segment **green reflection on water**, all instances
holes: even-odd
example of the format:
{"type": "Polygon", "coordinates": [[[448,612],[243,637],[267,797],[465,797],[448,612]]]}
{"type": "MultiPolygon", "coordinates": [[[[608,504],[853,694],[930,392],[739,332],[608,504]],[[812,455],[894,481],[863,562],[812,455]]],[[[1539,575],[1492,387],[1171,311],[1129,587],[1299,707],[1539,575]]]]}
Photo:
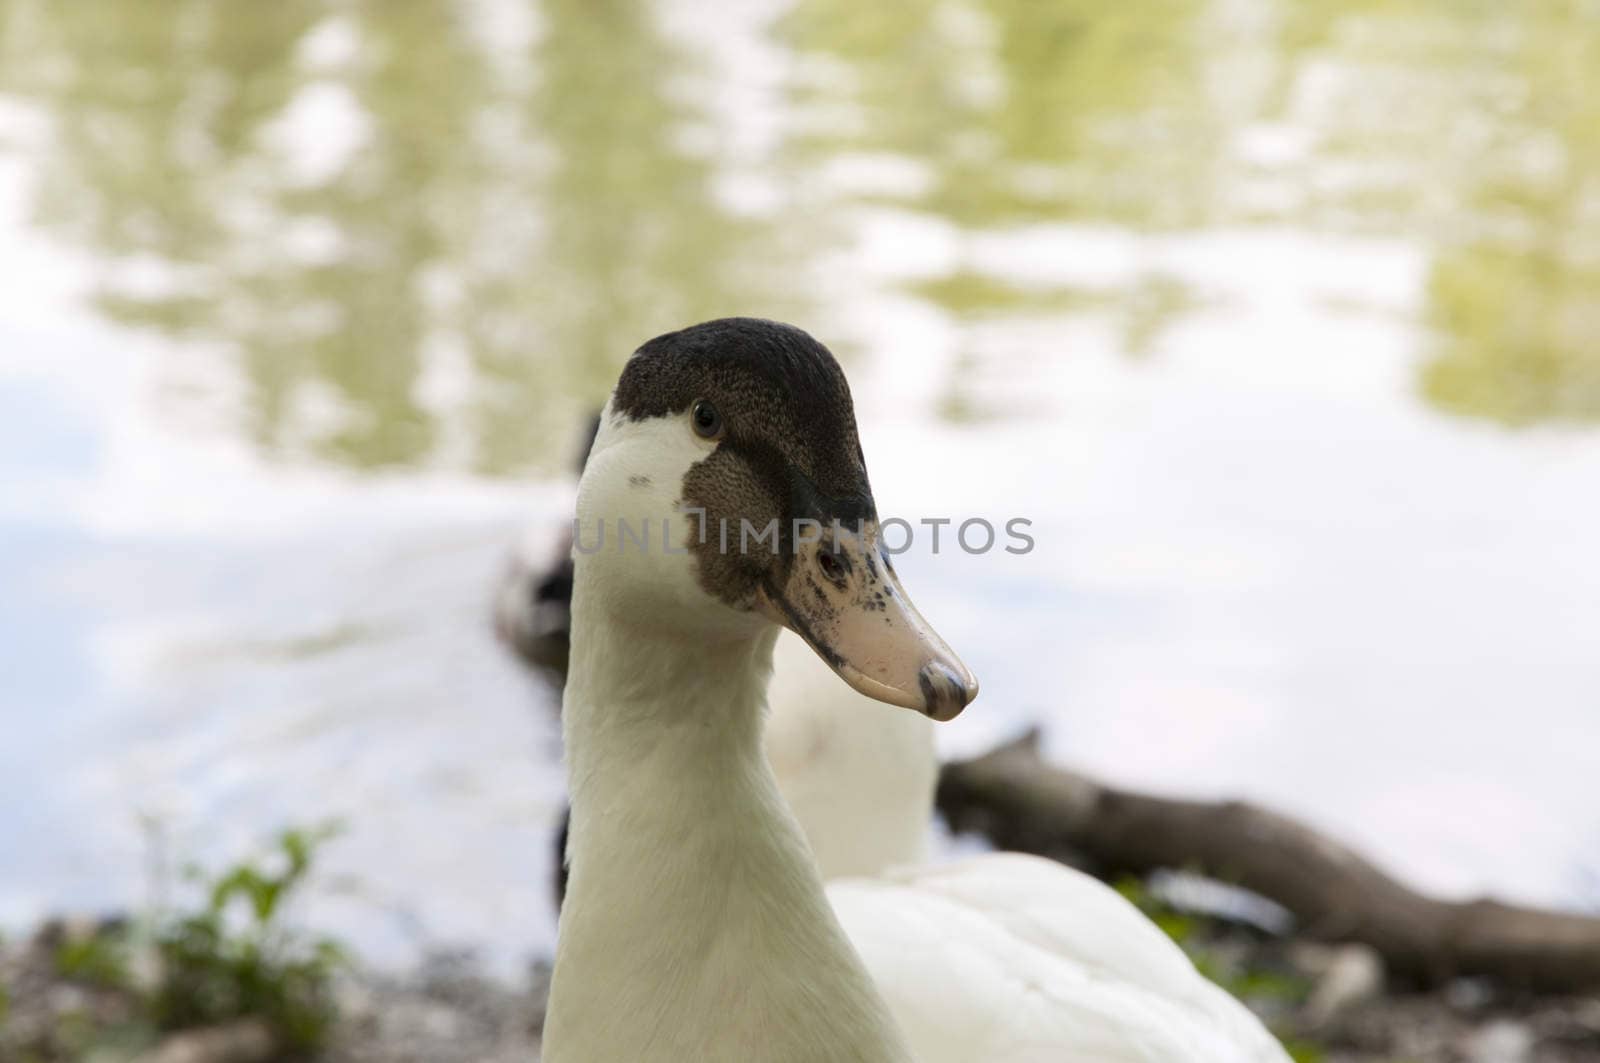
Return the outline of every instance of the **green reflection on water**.
{"type": "MultiPolygon", "coordinates": [[[[1260,224],[1415,238],[1432,250],[1424,313],[1436,333],[1419,374],[1424,397],[1452,411],[1515,423],[1600,419],[1600,352],[1596,274],[1600,251],[1600,5],[1593,0],[1559,0],[1523,5],[1447,0],[1266,0],[1258,6],[1139,0],[1116,4],[979,0],[964,7],[888,2],[861,16],[842,0],[802,0],[783,26],[794,47],[820,60],[805,99],[827,120],[812,124],[811,145],[819,153],[890,151],[921,163],[926,178],[890,200],[978,229],[1048,221],[1110,222],[1135,231],[1260,224]],[[1251,123],[1311,123],[1309,158],[1288,168],[1285,206],[1264,205],[1243,195],[1257,164],[1227,157],[1228,143],[1251,123]]],[[[1117,309],[1128,354],[1153,350],[1160,331],[1200,304],[1170,278],[1133,280],[1112,294],[1024,289],[964,266],[912,288],[961,319],[1049,311],[1117,309]]]]}
{"type": "Polygon", "coordinates": [[[801,0],[781,26],[786,41],[823,64],[805,100],[828,115],[846,103],[860,109],[859,118],[812,129],[813,149],[825,154],[845,150],[900,153],[925,164],[932,180],[905,201],[968,226],[1089,218],[1143,227],[1193,224],[1208,210],[1202,172],[1215,140],[1197,87],[1204,47],[1195,23],[1206,6],[1199,0],[1129,0],[1111,6],[1095,0],[985,0],[967,7],[902,0],[867,6],[842,0],[801,0]]]}
{"type": "Polygon", "coordinates": [[[1423,299],[1431,332],[1420,377],[1423,396],[1446,410],[1515,425],[1600,419],[1600,164],[1600,4],[1592,0],[1550,0],[1518,5],[1420,0],[1350,5],[1284,0],[1286,43],[1310,58],[1347,65],[1353,87],[1323,133],[1324,152],[1356,177],[1322,203],[1347,225],[1365,231],[1417,233],[1433,248],[1423,299]]]}
{"type": "MultiPolygon", "coordinates": [[[[807,319],[807,266],[822,234],[848,236],[849,209],[817,211],[793,221],[735,213],[715,192],[728,170],[711,123],[700,57],[667,39],[646,0],[548,0],[528,7],[538,29],[527,46],[498,42],[447,0],[351,5],[322,0],[219,5],[198,0],[88,4],[0,0],[0,89],[44,107],[52,132],[38,165],[38,223],[95,255],[97,307],[111,319],[192,341],[247,384],[245,431],[264,451],[361,467],[450,463],[498,473],[551,465],[565,454],[582,409],[601,398],[622,357],[643,338],[690,321],[734,312],[807,319]],[[279,129],[307,90],[348,101],[358,136],[346,164],[307,174],[279,129]],[[309,66],[332,23],[343,22],[356,48],[309,66]]],[[[1419,357],[1421,394],[1447,410],[1514,424],[1600,417],[1600,2],[1563,0],[1517,5],[1447,0],[1266,0],[1232,5],[1196,0],[970,0],[966,3],[797,1],[771,32],[797,58],[783,180],[801,180],[845,155],[869,153],[910,163],[914,178],[893,190],[853,195],[932,214],[964,233],[1063,221],[1117,226],[1136,235],[1231,225],[1390,235],[1419,242],[1431,257],[1423,305],[1430,336],[1419,357]],[[1270,172],[1236,151],[1241,136],[1260,123],[1302,128],[1306,155],[1270,172]],[[1250,195],[1263,179],[1285,196],[1250,195]]],[[[1047,314],[1113,313],[1129,355],[1156,352],[1164,330],[1203,304],[1178,278],[1143,270],[1106,289],[1025,289],[960,257],[952,272],[910,286],[960,323],[1047,314]]],[[[958,358],[942,411],[954,420],[979,416],[963,391],[986,357],[976,348],[958,358]]]]}
{"type": "MultiPolygon", "coordinates": [[[[681,145],[686,127],[702,118],[669,91],[690,61],[666,43],[644,3],[553,0],[538,7],[539,33],[527,51],[500,57],[462,17],[462,6],[443,0],[357,5],[310,1],[217,5],[201,0],[83,5],[9,0],[4,89],[45,106],[54,128],[40,179],[38,222],[92,250],[104,266],[95,301],[111,319],[167,332],[221,351],[249,384],[249,434],[262,448],[362,467],[427,463],[453,445],[451,460],[499,473],[564,457],[584,409],[601,401],[623,357],[645,338],[687,322],[730,312],[785,314],[798,305],[765,262],[782,241],[767,226],[729,213],[713,195],[714,161],[681,145]],[[356,144],[346,164],[307,175],[271,128],[308,87],[354,104],[356,144]],[[308,70],[306,48],[337,17],[359,44],[325,70],[308,70]],[[125,267],[131,259],[168,267],[164,283],[130,285],[125,267]]],[[[315,142],[342,135],[317,128],[315,142]]]]}
{"type": "Polygon", "coordinates": [[[989,274],[972,270],[963,270],[933,279],[909,283],[906,287],[962,317],[975,317],[987,314],[1038,313],[1058,312],[1104,305],[1108,300],[1102,293],[1068,287],[1046,287],[1032,288],[1013,284],[989,274]]]}
{"type": "Polygon", "coordinates": [[[1531,5],[1537,13],[1522,19],[1488,16],[1483,27],[1484,46],[1498,62],[1510,94],[1501,103],[1507,119],[1495,130],[1477,166],[1464,175],[1471,211],[1480,221],[1464,239],[1450,240],[1435,261],[1427,287],[1431,321],[1439,333],[1438,350],[1422,375],[1425,394],[1445,408],[1513,424],[1600,419],[1600,4],[1573,1],[1531,5]]]}
{"type": "Polygon", "coordinates": [[[524,244],[524,256],[505,269],[473,276],[473,317],[464,323],[482,382],[475,414],[491,467],[509,467],[539,442],[540,424],[527,420],[526,411],[579,394],[598,407],[615,378],[623,358],[646,338],[697,321],[735,313],[780,318],[805,317],[803,293],[794,292],[788,236],[772,223],[733,214],[711,192],[718,165],[711,153],[678,146],[687,133],[706,133],[705,116],[678,99],[676,80],[696,72],[692,60],[662,38],[642,3],[547,0],[540,8],[545,35],[527,62],[538,74],[537,86],[511,103],[519,136],[539,148],[526,184],[505,190],[507,212],[537,209],[540,235],[524,244]]]}
{"type": "MultiPolygon", "coordinates": [[[[917,162],[926,178],[902,194],[879,196],[901,206],[932,212],[968,231],[1062,221],[1111,223],[1138,231],[1196,227],[1210,218],[1215,198],[1217,122],[1200,80],[1205,70],[1204,0],[1131,0],[1111,6],[1094,0],[982,0],[965,7],[902,0],[865,6],[838,0],[801,0],[778,27],[783,39],[814,64],[815,70],[798,101],[822,120],[810,122],[803,147],[814,156],[891,152],[917,162]]],[[[960,322],[1025,315],[1111,310],[1118,317],[1124,350],[1138,356],[1152,350],[1162,330],[1196,304],[1171,283],[1152,288],[1142,277],[1119,291],[1023,287],[960,262],[950,274],[910,283],[909,290],[938,304],[960,322]]],[[[965,392],[981,360],[964,342],[942,389],[939,415],[955,422],[990,417],[965,392]]]]}

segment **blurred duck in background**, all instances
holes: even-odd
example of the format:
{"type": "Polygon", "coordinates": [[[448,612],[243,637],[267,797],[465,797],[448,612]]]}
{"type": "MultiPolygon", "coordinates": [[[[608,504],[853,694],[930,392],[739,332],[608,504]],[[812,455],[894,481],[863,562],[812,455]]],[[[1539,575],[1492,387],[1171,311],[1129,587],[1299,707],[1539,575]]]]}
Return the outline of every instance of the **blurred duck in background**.
{"type": "Polygon", "coordinates": [[[801,330],[769,322],[730,318],[656,338],[633,355],[601,420],[579,491],[579,527],[675,515],[681,499],[734,517],[866,521],[863,534],[832,532],[780,555],[719,555],[684,536],[683,553],[600,549],[541,579],[523,565],[499,600],[499,629],[522,654],[549,668],[569,657],[563,720],[572,793],[571,884],[563,911],[545,1045],[545,1059],[847,1060],[1276,1062],[1289,1058],[1247,1010],[1197,972],[1176,945],[1116,893],[1092,878],[1045,860],[1008,853],[923,865],[935,768],[929,723],[957,715],[976,694],[977,683],[911,605],[876,541],[876,521],[845,379],[829,352],[801,330]],[[560,646],[561,587],[569,589],[568,646],[560,646]]]}

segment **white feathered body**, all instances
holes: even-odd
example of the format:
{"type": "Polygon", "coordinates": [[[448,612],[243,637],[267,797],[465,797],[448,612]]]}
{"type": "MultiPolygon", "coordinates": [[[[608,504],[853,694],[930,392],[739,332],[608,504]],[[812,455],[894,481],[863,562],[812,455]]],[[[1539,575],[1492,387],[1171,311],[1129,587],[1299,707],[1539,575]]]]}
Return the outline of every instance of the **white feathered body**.
{"type": "Polygon", "coordinates": [[[1101,882],[1049,860],[1017,854],[992,854],[939,865],[895,870],[873,879],[839,881],[828,886],[829,900],[922,1063],[1286,1063],[1286,1053],[1244,1006],[1197,972],[1185,954],[1131,904],[1101,882]]]}

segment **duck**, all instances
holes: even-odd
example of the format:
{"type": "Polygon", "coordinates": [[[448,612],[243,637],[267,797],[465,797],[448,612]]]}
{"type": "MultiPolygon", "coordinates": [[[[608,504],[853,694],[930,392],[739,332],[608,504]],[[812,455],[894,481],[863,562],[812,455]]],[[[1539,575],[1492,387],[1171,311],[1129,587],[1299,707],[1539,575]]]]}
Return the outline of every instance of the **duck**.
{"type": "Polygon", "coordinates": [[[1283,1049],[1243,1006],[1198,973],[1179,948],[1112,889],[1062,865],[1021,854],[990,854],[826,882],[763,746],[774,652],[781,630],[796,636],[833,677],[863,697],[939,724],[957,717],[978,694],[978,681],[912,604],[883,545],[847,382],[833,354],[800,328],[757,319],[730,317],[652,338],[628,359],[607,405],[577,493],[569,659],[562,717],[571,807],[568,892],[559,923],[542,1050],[548,1063],[631,1061],[1022,1063],[1028,1061],[1287,1063],[1283,1049]],[[751,547],[745,528],[776,532],[751,547]]]}

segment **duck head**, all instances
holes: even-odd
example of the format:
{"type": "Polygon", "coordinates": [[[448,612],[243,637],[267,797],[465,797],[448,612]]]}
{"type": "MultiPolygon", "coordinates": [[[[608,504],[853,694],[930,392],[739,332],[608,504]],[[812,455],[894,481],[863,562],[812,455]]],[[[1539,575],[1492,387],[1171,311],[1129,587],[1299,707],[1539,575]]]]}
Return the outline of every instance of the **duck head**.
{"type": "Polygon", "coordinates": [[[652,339],[631,357],[608,404],[580,484],[574,553],[578,574],[614,621],[637,622],[696,639],[751,637],[776,624],[793,629],[846,683],[867,696],[946,720],[958,714],[978,693],[974,677],[913,606],[880,542],[878,519],[844,374],[827,348],[798,328],[769,321],[737,318],[709,322],[652,339]]]}

